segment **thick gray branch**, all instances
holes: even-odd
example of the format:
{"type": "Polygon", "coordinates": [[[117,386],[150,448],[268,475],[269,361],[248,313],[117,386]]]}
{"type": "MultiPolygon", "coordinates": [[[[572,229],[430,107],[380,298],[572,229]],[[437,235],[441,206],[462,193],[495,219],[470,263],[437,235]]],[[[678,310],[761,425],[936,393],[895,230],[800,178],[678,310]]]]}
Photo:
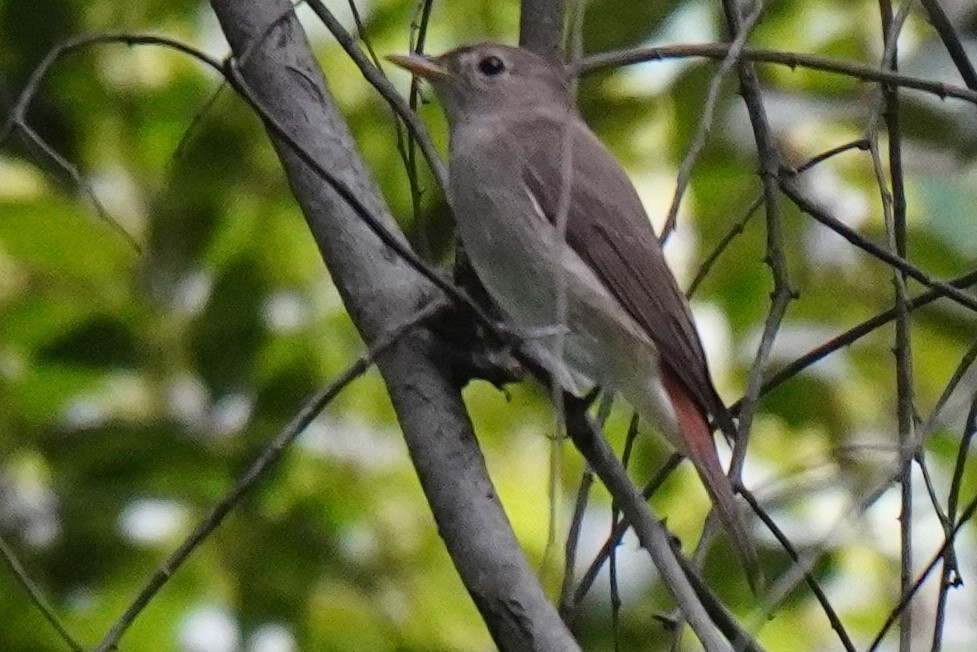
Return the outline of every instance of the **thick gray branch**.
{"type": "MultiPolygon", "coordinates": [[[[545,596],[516,541],[485,470],[485,466],[457,388],[430,353],[430,336],[423,332],[400,342],[380,358],[378,364],[394,403],[411,455],[441,534],[460,575],[499,647],[508,650],[574,650],[577,646],[545,596]]],[[[288,0],[212,0],[212,6],[239,62],[245,83],[276,121],[322,165],[356,193],[362,203],[393,233],[397,230],[335,104],[288,0]]],[[[287,144],[273,139],[289,183],[355,325],[368,343],[414,312],[435,289],[391,251],[287,144]]]]}
{"type": "Polygon", "coordinates": [[[564,26],[567,6],[567,0],[522,0],[521,4],[519,45],[542,55],[559,60],[563,59],[564,26]]]}

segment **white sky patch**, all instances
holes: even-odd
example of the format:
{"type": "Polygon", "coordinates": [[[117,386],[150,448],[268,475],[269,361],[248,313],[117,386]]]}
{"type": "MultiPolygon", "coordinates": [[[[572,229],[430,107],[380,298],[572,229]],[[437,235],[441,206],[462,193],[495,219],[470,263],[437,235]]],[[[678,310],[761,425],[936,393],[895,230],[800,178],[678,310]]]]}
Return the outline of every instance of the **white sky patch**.
{"type": "Polygon", "coordinates": [[[99,71],[101,75],[113,88],[123,90],[155,90],[164,88],[174,78],[177,67],[183,63],[184,54],[177,56],[168,48],[147,46],[126,47],[121,54],[118,48],[100,48],[96,50],[99,71]]]}
{"type": "Polygon", "coordinates": [[[216,15],[209,5],[199,4],[198,9],[195,13],[195,28],[196,36],[195,41],[198,47],[211,55],[220,58],[230,53],[230,47],[217,19],[216,15]]]}
{"type": "Polygon", "coordinates": [[[296,652],[299,648],[296,640],[290,629],[284,625],[276,623],[268,623],[260,626],[249,636],[246,648],[247,652],[296,652]]]}
{"type": "MultiPolygon", "coordinates": [[[[801,547],[822,544],[829,536],[842,537],[847,536],[844,530],[835,533],[836,525],[841,522],[850,509],[850,488],[839,483],[833,486],[822,487],[805,495],[804,500],[792,502],[790,510],[778,510],[774,516],[778,525],[795,546],[801,547]]],[[[758,527],[757,532],[762,533],[765,539],[772,544],[778,545],[772,534],[763,527],[758,527]]]]}
{"type": "Polygon", "coordinates": [[[186,525],[188,517],[186,508],[180,503],[170,500],[148,498],[135,500],[128,504],[119,517],[119,529],[128,540],[139,545],[150,546],[170,540],[186,525]]]}
{"type": "Polygon", "coordinates": [[[235,652],[238,648],[240,640],[240,629],[228,611],[222,607],[212,606],[203,606],[192,610],[183,620],[179,627],[178,639],[181,652],[235,652]]]}
{"type": "Polygon", "coordinates": [[[140,187],[129,173],[120,166],[111,166],[96,173],[90,177],[89,182],[92,191],[101,206],[112,220],[116,222],[129,234],[140,234],[145,230],[147,223],[147,213],[140,187]]]}
{"type": "MultiPolygon", "coordinates": [[[[794,360],[838,334],[839,328],[813,323],[801,323],[791,322],[780,328],[775,339],[770,355],[770,362],[781,364],[794,360]]],[[[804,370],[805,374],[814,374],[826,380],[842,381],[851,378],[852,374],[848,360],[848,349],[844,348],[818,361],[804,370]]],[[[746,345],[739,350],[740,359],[743,364],[751,364],[759,345],[763,329],[762,324],[757,324],[746,340],[746,345]]]]}
{"type": "Polygon", "coordinates": [[[173,295],[173,306],[176,311],[187,316],[198,315],[206,306],[214,285],[214,278],[210,272],[202,270],[195,270],[179,280],[173,295]]]}
{"type": "Polygon", "coordinates": [[[19,535],[24,542],[37,548],[43,548],[55,542],[62,531],[58,511],[58,496],[47,483],[47,468],[40,459],[27,455],[23,455],[8,462],[0,479],[4,481],[0,486],[0,522],[16,524],[19,535]]]}
{"type": "Polygon", "coordinates": [[[182,374],[170,379],[166,387],[166,394],[167,410],[171,417],[183,425],[196,430],[200,429],[207,423],[207,415],[210,403],[210,396],[206,386],[198,377],[188,374],[182,374]]]}
{"type": "Polygon", "coordinates": [[[37,198],[48,192],[50,188],[43,175],[36,166],[32,166],[26,162],[0,155],[0,198],[28,200],[37,198]]]}
{"type": "Polygon", "coordinates": [[[79,398],[68,403],[65,407],[62,416],[64,423],[72,429],[81,430],[93,429],[104,425],[108,418],[105,408],[91,398],[79,398]]]}
{"type": "Polygon", "coordinates": [[[695,323],[700,336],[711,374],[715,378],[721,378],[727,371],[732,354],[732,340],[729,324],[723,312],[714,304],[705,302],[693,301],[691,305],[695,323]]]}
{"type": "MultiPolygon", "coordinates": [[[[803,176],[804,192],[813,200],[830,214],[851,228],[857,230],[868,220],[872,206],[864,193],[848,183],[829,165],[822,164],[811,169],[803,176]]],[[[863,255],[840,235],[810,219],[803,237],[805,251],[809,254],[812,264],[850,269],[856,267],[863,255]]]]}
{"type": "MultiPolygon", "coordinates": [[[[793,512],[779,511],[772,515],[795,545],[819,545],[826,549],[844,549],[843,568],[828,579],[824,586],[836,608],[858,610],[867,602],[878,601],[880,593],[891,590],[892,570],[901,554],[899,517],[901,510],[900,488],[893,485],[863,511],[862,499],[841,483],[806,496],[793,512]]],[[[918,575],[943,543],[943,529],[932,507],[921,472],[913,466],[913,532],[914,572],[918,575]]],[[[958,649],[969,649],[965,643],[973,641],[977,628],[973,615],[977,609],[977,591],[969,581],[950,592],[944,636],[948,646],[962,644],[958,649]]],[[[977,568],[977,549],[971,539],[964,536],[957,539],[955,549],[959,565],[965,577],[969,569],[977,568]]],[[[935,604],[938,572],[926,581],[916,599],[919,606],[935,604]]],[[[931,457],[929,468],[933,481],[938,487],[947,485],[952,471],[931,457]]],[[[929,633],[932,625],[932,610],[921,608],[915,612],[920,619],[919,628],[929,633]]],[[[879,473],[878,478],[888,477],[888,473],[879,473]]]]}
{"type": "MultiPolygon", "coordinates": [[[[681,43],[710,42],[717,40],[712,12],[708,4],[700,1],[684,5],[669,16],[655,36],[641,45],[648,46],[681,43]]],[[[681,73],[687,67],[694,64],[696,59],[689,58],[661,61],[652,61],[626,67],[622,72],[624,85],[634,94],[654,95],[665,91],[681,73]]]]}
{"type": "Polygon", "coordinates": [[[403,443],[394,431],[372,427],[368,424],[351,419],[322,414],[305,431],[300,438],[300,444],[304,449],[321,455],[333,461],[345,461],[363,469],[381,471],[397,465],[402,461],[404,452],[403,443]]]}
{"type": "MultiPolygon", "coordinates": [[[[660,234],[667,218],[675,190],[675,170],[630,170],[629,176],[649,217],[656,234],[660,234]]],[[[692,189],[688,187],[679,210],[676,228],[669,237],[663,249],[667,263],[678,281],[680,288],[685,289],[691,281],[693,276],[692,264],[698,243],[698,237],[685,208],[691,200],[692,189]]]]}
{"type": "MultiPolygon", "coordinates": [[[[332,41],[332,37],[328,30],[312,9],[305,3],[300,3],[295,7],[296,14],[300,20],[310,40],[314,45],[325,41],[332,41]]],[[[330,3],[329,10],[340,24],[351,34],[355,37],[358,35],[355,21],[348,3],[330,3]]],[[[356,8],[359,15],[364,24],[368,24],[373,7],[373,0],[357,0],[356,8]]]]}
{"type": "Polygon", "coordinates": [[[370,525],[364,522],[360,522],[354,526],[344,529],[339,538],[339,544],[345,556],[359,563],[367,563],[376,559],[380,551],[380,543],[376,532],[370,525]]]}
{"type": "MultiPolygon", "coordinates": [[[[680,216],[677,227],[671,234],[665,243],[663,250],[665,258],[677,281],[680,288],[684,290],[691,283],[693,276],[692,263],[696,253],[698,238],[692,226],[680,216]]],[[[661,229],[656,227],[656,233],[660,233],[661,229]]],[[[662,215],[668,214],[666,210],[662,215]]]]}
{"type": "Polygon", "coordinates": [[[210,418],[212,432],[219,436],[226,436],[234,434],[246,426],[252,414],[254,406],[254,398],[242,393],[233,393],[220,398],[214,405],[211,411],[210,418]]]}
{"type": "Polygon", "coordinates": [[[262,305],[263,320],[270,330],[282,333],[293,332],[299,329],[308,322],[310,314],[309,304],[300,293],[290,290],[280,290],[268,295],[262,305]]]}
{"type": "MultiPolygon", "coordinates": [[[[617,549],[617,574],[619,593],[625,604],[640,599],[645,595],[648,586],[657,573],[646,552],[641,548],[633,529],[629,528],[617,549]]],[[[607,540],[611,519],[610,510],[605,506],[595,507],[585,512],[581,529],[577,555],[577,564],[576,573],[579,578],[587,571],[591,562],[607,540]]],[[[596,579],[595,587],[608,587],[609,564],[605,563],[596,579]]],[[[590,593],[602,602],[609,600],[607,591],[598,588],[590,593]]],[[[573,504],[564,505],[563,514],[573,514],[573,504]]]]}
{"type": "Polygon", "coordinates": [[[107,374],[93,391],[80,395],[65,403],[62,412],[62,421],[67,427],[79,430],[86,430],[100,427],[112,419],[143,418],[153,413],[155,402],[155,396],[150,383],[140,374],[127,371],[107,374]]]}

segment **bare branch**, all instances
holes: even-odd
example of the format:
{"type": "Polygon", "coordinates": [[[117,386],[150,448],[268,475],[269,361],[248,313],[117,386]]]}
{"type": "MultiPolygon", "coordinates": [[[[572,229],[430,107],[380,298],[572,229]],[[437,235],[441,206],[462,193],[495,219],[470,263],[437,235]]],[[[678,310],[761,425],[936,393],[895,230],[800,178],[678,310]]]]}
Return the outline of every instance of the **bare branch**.
{"type": "MultiPolygon", "coordinates": [[[[881,89],[882,111],[872,113],[866,135],[881,198],[890,251],[905,259],[907,249],[905,188],[902,167],[902,142],[899,109],[899,92],[897,87],[884,83],[881,89]],[[885,179],[879,148],[877,116],[882,113],[888,134],[890,191],[885,179]]],[[[896,414],[899,449],[905,450],[914,443],[914,392],[909,312],[907,308],[908,296],[905,274],[893,269],[892,278],[895,291],[896,325],[894,347],[896,382],[896,414]]],[[[912,466],[914,458],[922,456],[907,455],[899,480],[901,489],[900,538],[900,585],[903,595],[911,588],[913,575],[913,504],[912,466]]],[[[893,16],[890,0],[879,0],[884,48],[881,65],[883,69],[898,70],[898,38],[913,2],[905,0],[897,16],[893,16]]],[[[913,624],[912,611],[907,609],[902,612],[900,627],[900,651],[909,652],[913,639],[913,624]]]]}
{"type": "Polygon", "coordinates": [[[700,156],[713,122],[715,106],[718,99],[720,90],[729,73],[737,63],[751,31],[761,15],[762,4],[758,2],[744,24],[743,28],[730,45],[726,56],[722,59],[721,64],[710,81],[706,99],[690,146],[679,167],[672,201],[659,237],[662,242],[666,241],[676,225],[679,208],[691,177],[692,169],[700,156]]]}
{"type": "MultiPolygon", "coordinates": [[[[894,308],[873,317],[842,333],[798,358],[766,379],[762,388],[762,394],[766,394],[811,365],[838,350],[849,345],[880,327],[892,321],[897,316],[894,308]]],[[[907,302],[907,309],[912,311],[925,306],[945,296],[943,292],[938,290],[928,290],[907,302]]],[[[966,288],[977,284],[977,270],[973,270],[948,282],[949,285],[959,288],[966,288]]],[[[739,408],[737,403],[729,408],[735,414],[739,408]]]]}
{"type": "Polygon", "coordinates": [[[117,642],[146,606],[199,545],[222,523],[224,519],[240,502],[247,493],[277,465],[286,449],[334,397],[372,366],[377,357],[429,317],[444,304],[431,302],[400,325],[395,327],[389,333],[377,337],[365,353],[327,386],[308,399],[290,421],[252,463],[231,489],[218,501],[150,579],[130,605],[98,645],[95,652],[107,652],[115,648],[117,642]]]}
{"type": "MultiPolygon", "coordinates": [[[[421,253],[430,259],[431,255],[426,227],[422,221],[421,206],[422,189],[419,187],[417,163],[417,143],[411,131],[408,138],[407,147],[406,170],[409,183],[414,217],[418,224],[416,240],[423,249],[421,253]]],[[[421,0],[417,9],[418,16],[411,23],[411,51],[416,54],[423,54],[433,9],[434,0],[421,0]]],[[[421,81],[412,74],[408,99],[409,108],[416,115],[421,98],[421,81]]],[[[442,194],[447,195],[447,187],[441,183],[442,194]]]]}
{"type": "MultiPolygon", "coordinates": [[[[755,197],[753,201],[719,241],[700,266],[687,291],[687,296],[691,297],[708,274],[716,261],[729,245],[733,239],[742,233],[746,225],[764,201],[764,196],[762,192],[755,197]]],[[[830,158],[853,149],[867,149],[867,143],[863,140],[858,140],[832,148],[812,158],[796,168],[795,173],[801,174],[830,158]]]]}
{"type": "Polygon", "coordinates": [[[365,78],[380,94],[406,126],[410,133],[419,145],[442,191],[447,192],[447,170],[436,149],[426,128],[417,115],[396,90],[379,67],[370,61],[357,45],[354,39],[336,19],[321,0],[306,0],[307,4],[316,14],[359,69],[365,78]]]}
{"type": "Polygon", "coordinates": [[[747,224],[763,203],[763,194],[759,193],[752,202],[733,223],[700,266],[686,293],[690,299],[708,275],[716,261],[736,237],[742,234],[747,224]]]}
{"type": "MultiPolygon", "coordinates": [[[[765,321],[759,345],[749,372],[746,392],[741,402],[738,428],[729,475],[738,485],[744,462],[757,401],[760,395],[763,373],[777,334],[790,302],[795,296],[788,273],[780,206],[780,191],[777,181],[781,158],[771,133],[755,69],[752,63],[740,60],[738,67],[740,87],[754,133],[766,213],[767,239],[765,261],[770,268],[773,280],[770,311],[765,321]]],[[[722,4],[730,34],[735,38],[743,29],[743,21],[739,13],[739,3],[732,0],[723,0],[722,4]]],[[[756,12],[761,11],[762,2],[757,0],[756,12]]]]}
{"type": "Polygon", "coordinates": [[[4,538],[0,535],[0,555],[3,559],[14,576],[28,594],[32,603],[54,629],[62,640],[75,652],[82,652],[84,648],[70,633],[58,617],[53,608],[42,594],[40,589],[32,580],[18,559],[12,548],[8,545],[4,538]]]}
{"type": "MultiPolygon", "coordinates": [[[[838,634],[841,643],[847,652],[855,652],[856,649],[840,619],[817,580],[809,570],[805,569],[803,573],[803,579],[817,599],[829,621],[833,630],[838,634]]],[[[794,562],[800,565],[801,559],[796,549],[786,535],[763,508],[752,493],[746,489],[740,492],[754,512],[766,526],[794,562]]]]}
{"type": "Polygon", "coordinates": [[[572,625],[574,613],[576,606],[573,602],[574,574],[577,548],[584,516],[587,508],[590,490],[594,480],[594,474],[589,468],[585,468],[581,476],[569,529],[566,540],[564,556],[564,575],[561,587],[559,603],[559,613],[568,626],[572,625]]]}
{"type": "MultiPolygon", "coordinates": [[[[379,195],[332,100],[324,79],[293,14],[269,27],[290,4],[285,0],[212,0],[212,5],[236,54],[253,50],[235,75],[238,91],[253,90],[252,103],[270,110],[262,112],[295,195],[356,326],[370,343],[393,320],[412,312],[433,289],[423,278],[461,299],[449,284],[402,259],[403,252],[410,253],[379,195]],[[273,115],[282,131],[273,127],[268,116],[273,115]]],[[[577,647],[525,559],[490,482],[456,383],[438,359],[436,343],[420,334],[393,347],[377,360],[397,414],[414,464],[443,539],[459,573],[498,646],[503,649],[572,650],[577,647]]]]}
{"type": "Polygon", "coordinates": [[[666,586],[678,603],[684,616],[706,650],[729,650],[730,646],[723,638],[709,617],[677,558],[668,533],[655,516],[627,475],[622,465],[602,435],[597,431],[587,415],[585,402],[570,394],[565,394],[566,420],[568,433],[578,449],[618,503],[625,516],[634,529],[642,546],[648,551],[666,586]]]}
{"type": "Polygon", "coordinates": [[[926,286],[939,291],[942,295],[971,310],[977,312],[977,299],[946,282],[932,279],[927,274],[905,259],[868,240],[833,216],[803,194],[789,175],[780,175],[780,186],[788,197],[803,211],[847,240],[852,244],[926,286]]]}
{"type": "Polygon", "coordinates": [[[227,77],[238,92],[264,120],[268,130],[283,142],[298,160],[310,167],[316,179],[325,182],[346,205],[381,242],[395,252],[407,264],[460,305],[466,306],[482,324],[492,332],[505,338],[515,338],[514,334],[506,333],[504,326],[496,322],[475,302],[461,290],[444,278],[410,249],[403,236],[394,226],[385,225],[354,191],[352,185],[327,169],[324,164],[314,156],[310,148],[303,145],[275,116],[271,109],[255,93],[242,75],[234,59],[229,59],[225,68],[227,77]]]}
{"type": "MultiPolygon", "coordinates": [[[[620,544],[622,538],[630,525],[630,521],[620,521],[613,526],[612,531],[581,580],[574,594],[571,608],[576,609],[592,586],[605,562],[611,554],[612,549],[620,544]]],[[[641,493],[643,500],[648,500],[678,466],[684,458],[679,454],[672,454],[657,473],[646,483],[641,493]]]]}
{"type": "Polygon", "coordinates": [[[957,68],[964,82],[969,89],[977,91],[977,73],[964,48],[957,33],[943,9],[938,0],[919,0],[925,10],[931,23],[941,38],[950,56],[957,68]]]}
{"type": "MultiPolygon", "coordinates": [[[[872,66],[807,54],[776,51],[747,47],[740,53],[743,60],[782,65],[792,68],[800,67],[843,75],[867,81],[888,83],[897,86],[926,92],[944,99],[951,96],[977,105],[977,91],[916,77],[885,71],[872,66]]],[[[652,60],[698,57],[714,59],[724,59],[730,47],[725,43],[704,44],[667,46],[631,49],[594,55],[581,60],[574,69],[580,74],[586,74],[601,69],[639,63],[652,60]]]]}
{"type": "Polygon", "coordinates": [[[121,234],[137,253],[141,253],[141,246],[104,207],[88,181],[82,175],[76,166],[58,152],[27,124],[26,114],[43,81],[57,62],[69,55],[89,46],[103,44],[152,45],[173,48],[191,56],[219,71],[220,64],[200,51],[168,37],[144,34],[104,33],[94,33],[70,39],[52,48],[35,68],[13,106],[0,132],[0,146],[15,133],[21,133],[29,143],[43,152],[91,201],[99,217],[121,234]]]}
{"type": "MultiPolygon", "coordinates": [[[[945,539],[949,544],[944,549],[943,561],[934,627],[933,650],[938,651],[941,647],[944,620],[949,589],[962,584],[957,565],[952,533],[948,529],[945,533],[945,539]]],[[[977,393],[975,393],[967,418],[964,433],[960,441],[948,498],[947,519],[951,525],[956,518],[965,469],[973,437],[977,431],[977,393]]],[[[977,344],[975,344],[968,353],[960,367],[969,367],[977,356],[977,344]]]]}
{"type": "MultiPolygon", "coordinates": [[[[952,531],[950,536],[945,539],[942,545],[922,571],[910,590],[902,595],[900,601],[893,609],[868,648],[869,652],[877,650],[886,633],[920,588],[934,568],[942,561],[962,528],[972,519],[977,511],[977,497],[974,497],[962,512],[952,531]]],[[[975,397],[962,440],[969,444],[977,431],[977,397],[975,397]]]]}
{"type": "Polygon", "coordinates": [[[562,61],[563,53],[564,26],[567,10],[567,0],[522,0],[521,4],[519,45],[546,57],[562,61]]]}

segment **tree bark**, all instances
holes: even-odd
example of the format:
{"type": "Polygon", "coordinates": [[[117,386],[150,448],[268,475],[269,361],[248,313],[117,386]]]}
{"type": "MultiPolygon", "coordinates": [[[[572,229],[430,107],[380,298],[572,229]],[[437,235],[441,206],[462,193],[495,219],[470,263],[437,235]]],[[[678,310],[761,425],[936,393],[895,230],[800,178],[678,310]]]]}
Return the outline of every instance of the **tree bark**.
{"type": "Polygon", "coordinates": [[[533,51],[542,56],[563,61],[564,27],[567,5],[567,0],[522,0],[520,19],[520,46],[533,51]]]}
{"type": "MultiPolygon", "coordinates": [[[[457,386],[432,352],[433,335],[423,330],[399,342],[379,358],[378,365],[392,399],[418,476],[449,554],[498,647],[505,650],[574,650],[578,647],[539,585],[517,542],[492,485],[457,386]]],[[[332,99],[325,78],[311,54],[307,41],[288,0],[212,0],[212,5],[237,59],[245,82],[264,107],[313,158],[354,191],[364,206],[392,232],[398,231],[332,99]]],[[[385,245],[323,179],[286,144],[271,136],[292,189],[334,281],[358,330],[368,343],[408,317],[436,292],[433,286],[385,245]]]]}

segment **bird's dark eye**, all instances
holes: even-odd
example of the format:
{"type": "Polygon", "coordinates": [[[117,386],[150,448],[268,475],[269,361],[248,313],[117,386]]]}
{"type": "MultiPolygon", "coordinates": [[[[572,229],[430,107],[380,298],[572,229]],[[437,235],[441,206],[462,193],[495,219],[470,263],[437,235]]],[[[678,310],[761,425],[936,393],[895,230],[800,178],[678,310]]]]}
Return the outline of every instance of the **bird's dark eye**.
{"type": "Polygon", "coordinates": [[[495,56],[489,56],[482,59],[478,64],[478,70],[486,76],[496,76],[505,70],[505,65],[499,57],[495,56]]]}

